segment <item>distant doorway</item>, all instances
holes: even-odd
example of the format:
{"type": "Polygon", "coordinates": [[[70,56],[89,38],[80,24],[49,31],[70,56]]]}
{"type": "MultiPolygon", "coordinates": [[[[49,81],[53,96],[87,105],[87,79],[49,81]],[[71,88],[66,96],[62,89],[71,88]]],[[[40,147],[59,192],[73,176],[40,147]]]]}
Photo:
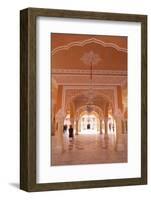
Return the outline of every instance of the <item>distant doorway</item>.
{"type": "Polygon", "coordinates": [[[100,129],[100,122],[98,118],[98,117],[93,114],[85,114],[81,116],[79,120],[79,134],[95,134],[99,133],[100,129]]]}

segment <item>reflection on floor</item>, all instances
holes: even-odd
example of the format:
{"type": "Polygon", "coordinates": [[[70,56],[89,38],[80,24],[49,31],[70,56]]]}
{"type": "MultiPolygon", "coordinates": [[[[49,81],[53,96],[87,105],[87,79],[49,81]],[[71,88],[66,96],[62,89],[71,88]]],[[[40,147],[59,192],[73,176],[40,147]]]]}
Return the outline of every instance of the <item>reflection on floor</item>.
{"type": "Polygon", "coordinates": [[[121,134],[123,135],[124,145],[124,150],[122,151],[117,151],[115,147],[116,147],[116,143],[115,136],[111,133],[108,137],[104,137],[104,135],[98,134],[92,134],[88,133],[90,134],[83,134],[77,135],[75,136],[73,141],[69,141],[68,135],[66,133],[63,137],[63,149],[58,145],[56,136],[52,136],[52,142],[51,165],[65,165],[86,164],[90,164],[109,163],[116,163],[127,162],[127,134],[121,134]]]}

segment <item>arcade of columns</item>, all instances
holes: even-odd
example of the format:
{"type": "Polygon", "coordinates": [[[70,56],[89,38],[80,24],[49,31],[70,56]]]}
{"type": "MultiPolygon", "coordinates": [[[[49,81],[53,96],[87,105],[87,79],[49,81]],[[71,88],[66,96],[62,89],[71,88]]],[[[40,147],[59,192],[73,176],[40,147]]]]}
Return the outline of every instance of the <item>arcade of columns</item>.
{"type": "MultiPolygon", "coordinates": [[[[96,105],[91,106],[91,112],[97,113],[96,114],[100,121],[99,123],[100,125],[100,133],[101,135],[103,132],[105,143],[107,142],[108,138],[108,128],[109,114],[112,116],[115,122],[116,126],[116,137],[115,150],[118,151],[123,151],[124,149],[124,139],[123,135],[127,133],[127,102],[123,97],[123,89],[122,86],[118,85],[119,86],[116,86],[117,95],[116,102],[117,106],[115,108],[115,102],[112,102],[108,100],[110,99],[106,99],[106,101],[102,107],[100,107],[96,105]],[[104,130],[104,134],[102,128],[103,126],[104,130]]],[[[79,126],[79,120],[82,113],[82,112],[86,111],[86,105],[84,105],[79,108],[75,107],[74,99],[71,95],[71,98],[65,101],[69,103],[64,104],[63,106],[63,85],[57,85],[55,81],[53,81],[52,84],[52,117],[51,115],[52,123],[51,129],[52,131],[52,136],[56,136],[58,146],[62,152],[66,148],[64,147],[63,130],[64,121],[68,113],[69,115],[70,113],[70,122],[75,131],[75,134],[78,135],[80,127],[79,126]]],[[[124,91],[126,90],[127,93],[127,87],[124,91]]],[[[101,92],[100,94],[100,99],[101,97],[101,92]]]]}

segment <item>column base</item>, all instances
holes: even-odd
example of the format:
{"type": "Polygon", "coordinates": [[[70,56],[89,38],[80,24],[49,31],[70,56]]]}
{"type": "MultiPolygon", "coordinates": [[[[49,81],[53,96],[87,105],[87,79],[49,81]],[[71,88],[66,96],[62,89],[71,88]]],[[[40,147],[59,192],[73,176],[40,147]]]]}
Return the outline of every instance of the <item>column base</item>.
{"type": "Polygon", "coordinates": [[[107,149],[108,147],[108,140],[109,138],[107,134],[105,134],[103,139],[103,143],[102,148],[107,149]]]}
{"type": "Polygon", "coordinates": [[[115,148],[116,151],[124,151],[124,144],[117,144],[117,146],[115,148]]]}
{"type": "Polygon", "coordinates": [[[117,138],[117,140],[115,148],[116,151],[124,151],[125,149],[124,141],[122,140],[124,140],[123,136],[119,136],[121,137],[117,138]]]}

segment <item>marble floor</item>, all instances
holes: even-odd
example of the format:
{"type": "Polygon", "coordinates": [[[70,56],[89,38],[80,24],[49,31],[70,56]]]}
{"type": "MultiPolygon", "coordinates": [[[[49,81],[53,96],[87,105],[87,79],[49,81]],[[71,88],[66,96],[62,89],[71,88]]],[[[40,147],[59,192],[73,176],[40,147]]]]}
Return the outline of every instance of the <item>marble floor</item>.
{"type": "Polygon", "coordinates": [[[72,165],[85,164],[114,163],[118,163],[127,162],[127,134],[122,134],[122,138],[124,146],[124,150],[120,151],[119,152],[116,148],[116,140],[115,135],[111,134],[107,137],[103,135],[99,134],[93,134],[89,133],[87,134],[83,134],[75,135],[74,139],[73,141],[69,141],[68,134],[64,134],[62,146],[58,144],[58,142],[56,136],[52,136],[52,142],[51,161],[51,165],[55,166],[60,165],[72,165]]]}

